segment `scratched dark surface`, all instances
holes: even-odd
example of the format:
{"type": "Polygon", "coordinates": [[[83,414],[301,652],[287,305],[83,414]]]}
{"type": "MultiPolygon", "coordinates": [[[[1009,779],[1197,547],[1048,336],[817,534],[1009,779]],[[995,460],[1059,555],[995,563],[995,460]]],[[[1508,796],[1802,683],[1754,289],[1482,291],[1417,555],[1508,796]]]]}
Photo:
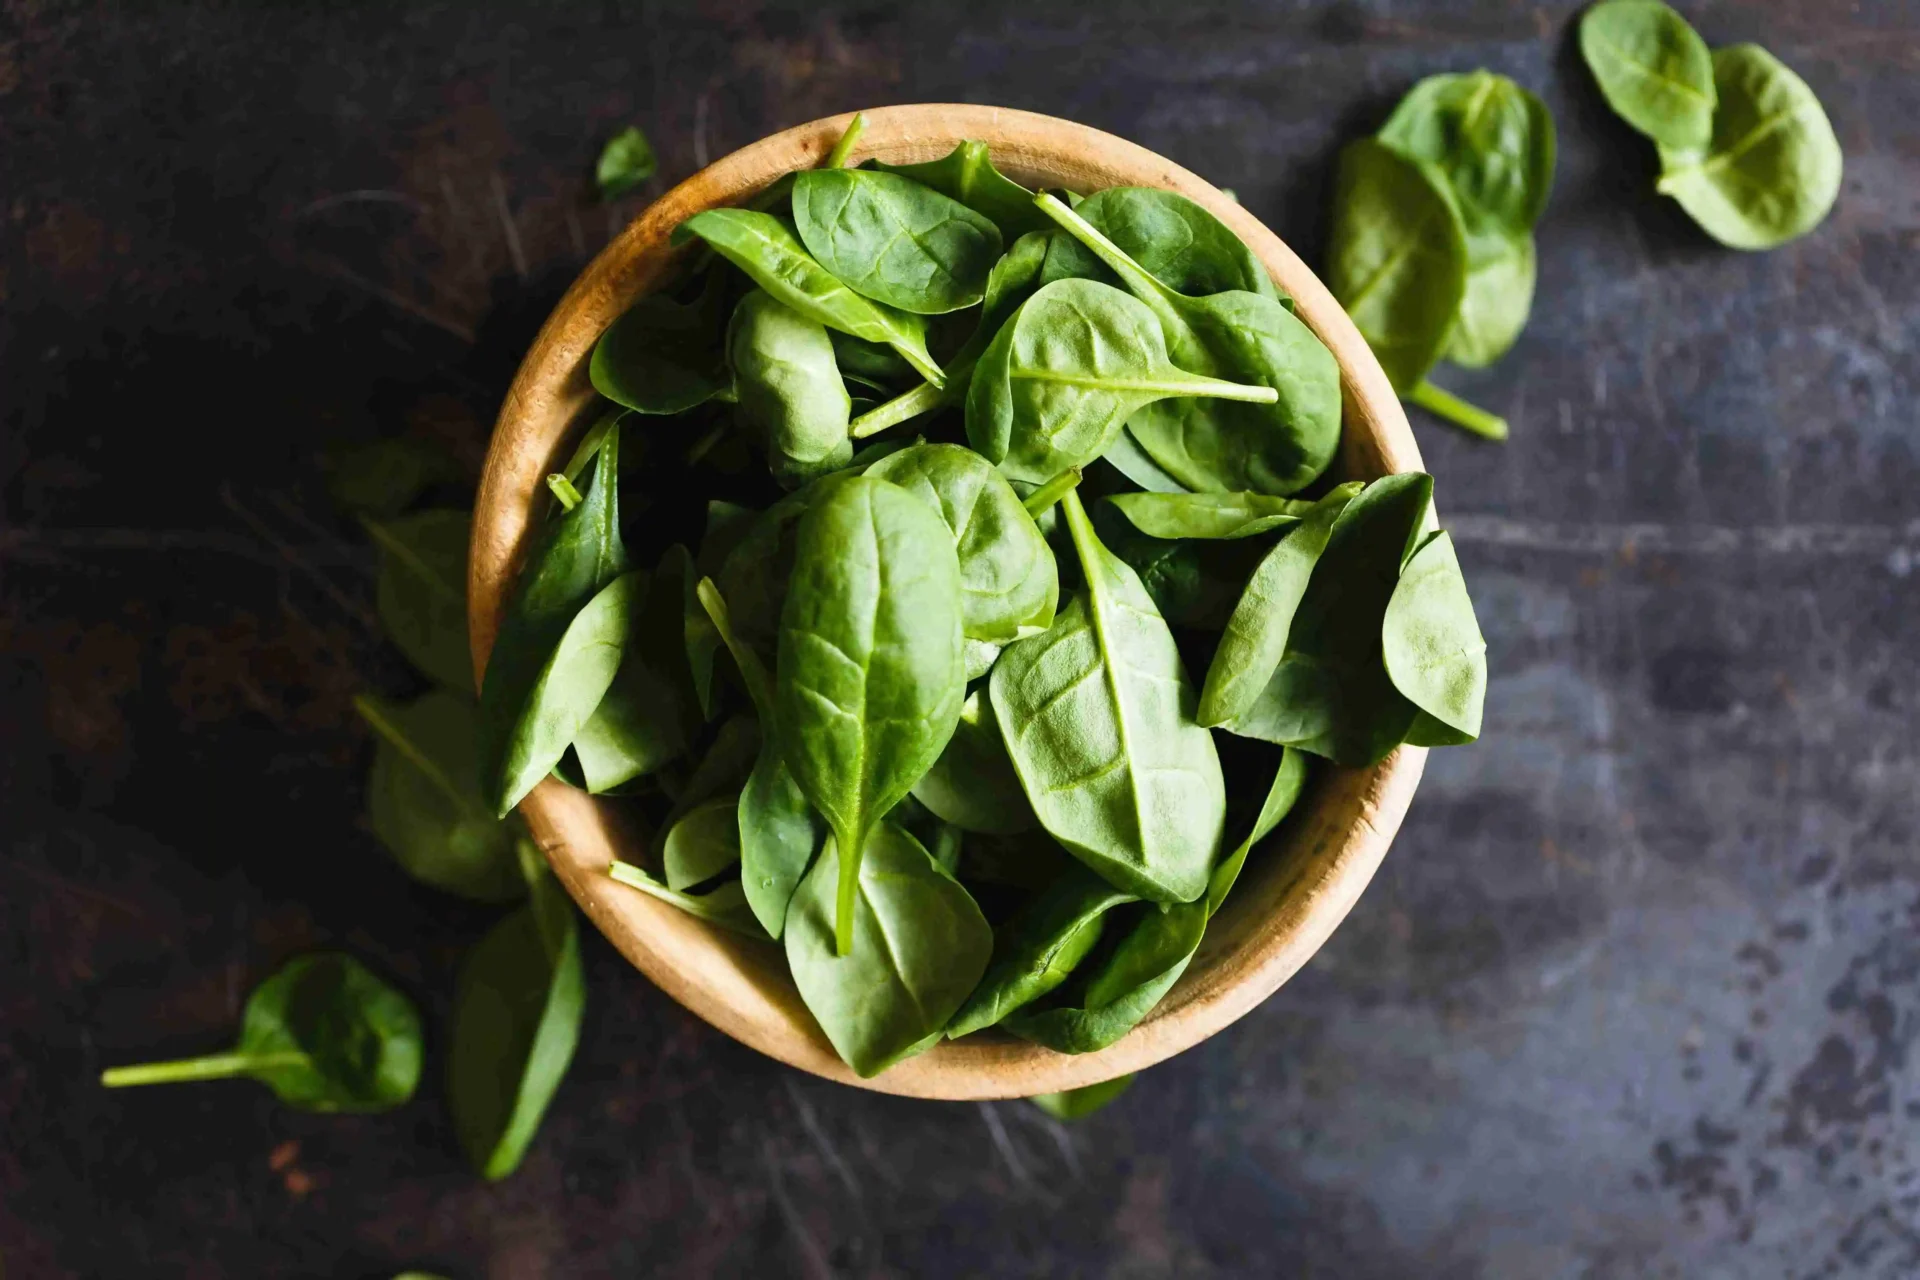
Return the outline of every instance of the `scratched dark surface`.
{"type": "Polygon", "coordinates": [[[1710,42],[1760,39],[1805,76],[1827,104],[1848,157],[1839,207],[1814,236],[1765,256],[1721,251],[1652,193],[1649,150],[1607,114],[1574,55],[1567,7],[1487,3],[866,6],[604,5],[566,8],[80,5],[7,0],[0,23],[0,1249],[5,1276],[384,1276],[418,1265],[455,1277],[973,1275],[1428,1277],[1909,1277],[1920,1273],[1920,863],[1920,662],[1920,11],[1910,4],[1690,3],[1710,42]],[[443,1018],[459,956],[491,916],[405,881],[361,821],[369,743],[348,698],[412,680],[370,623],[372,554],[325,492],[321,460],[340,444],[409,433],[447,446],[472,475],[519,350],[581,264],[668,182],[770,130],[858,105],[959,99],[1033,108],[1112,129],[1212,177],[1314,258],[1332,155],[1422,74],[1480,64],[1511,74],[1546,97],[1560,126],[1560,178],[1543,227],[1534,322],[1501,366],[1450,383],[1515,421],[1504,448],[1417,423],[1492,646],[1486,739],[1436,756],[1385,869],[1344,928],[1303,974],[1238,1026],[1145,1077],[1106,1114],[1066,1130],[1024,1105],[933,1105],[876,1097],[787,1072],[693,1020],[590,938],[591,1006],[578,1059],[523,1170],[483,1186],[455,1152],[435,1068],[411,1105],[372,1119],[299,1115],[245,1083],[107,1094],[92,1083],[102,1065],[222,1046],[247,988],[289,954],[323,942],[355,949],[443,1018]],[[663,168],[646,192],[604,209],[585,190],[599,140],[630,121],[653,136],[663,168]]]}

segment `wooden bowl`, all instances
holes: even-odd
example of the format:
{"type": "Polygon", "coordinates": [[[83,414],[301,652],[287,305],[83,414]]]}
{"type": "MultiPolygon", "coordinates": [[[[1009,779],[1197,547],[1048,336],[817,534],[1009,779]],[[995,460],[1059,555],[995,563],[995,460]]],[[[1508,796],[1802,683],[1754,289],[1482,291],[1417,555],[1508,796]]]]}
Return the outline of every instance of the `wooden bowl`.
{"type": "MultiPolygon", "coordinates": [[[[1255,854],[1182,979],[1141,1026],[1104,1051],[1072,1057],[992,1031],[948,1042],[865,1081],[841,1062],[799,999],[781,947],[737,938],[609,879],[609,860],[635,850],[640,837],[622,827],[616,807],[548,779],[524,800],[520,809],[562,883],[613,944],[663,990],[720,1030],[776,1059],[828,1078],[886,1092],[937,1099],[990,1099],[1066,1090],[1147,1067],[1196,1044],[1248,1012],[1298,970],[1341,922],[1375,872],[1410,803],[1424,764],[1424,750],[1403,747],[1371,769],[1324,769],[1292,818],[1255,854]]],[[[591,348],[608,325],[659,281],[674,255],[667,240],[675,225],[703,209],[742,203],[782,174],[818,164],[852,117],[840,114],[766,137],[690,177],[652,205],[591,263],[554,310],[523,361],[500,414],[476,505],[469,582],[471,640],[477,671],[484,667],[525,539],[545,505],[544,475],[559,466],[596,397],[587,379],[591,348]]],[[[852,158],[905,163],[937,159],[963,139],[985,140],[998,167],[1026,184],[1088,192],[1114,185],[1156,186],[1176,191],[1207,207],[1249,245],[1335,356],[1342,371],[1345,432],[1336,468],[1345,479],[1422,469],[1421,458],[1397,398],[1362,337],[1322,283],[1287,246],[1243,208],[1203,179],[1139,146],[1083,125],[1027,112],[972,105],[927,104],[874,109],[852,158]]]]}

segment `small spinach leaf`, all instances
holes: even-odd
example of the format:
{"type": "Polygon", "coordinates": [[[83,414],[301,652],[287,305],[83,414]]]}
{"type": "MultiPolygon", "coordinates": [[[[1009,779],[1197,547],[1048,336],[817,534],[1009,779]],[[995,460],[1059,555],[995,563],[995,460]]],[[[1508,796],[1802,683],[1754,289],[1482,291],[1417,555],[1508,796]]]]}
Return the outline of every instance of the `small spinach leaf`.
{"type": "Polygon", "coordinates": [[[1431,163],[1456,201],[1468,239],[1518,237],[1530,233],[1544,211],[1552,186],[1556,148],[1553,121],[1542,101],[1510,79],[1481,69],[1468,73],[1431,76],[1421,81],[1404,97],[1377,136],[1380,143],[1411,160],[1431,163]]]}
{"type": "Polygon", "coordinates": [[[471,694],[473,687],[472,661],[466,623],[466,567],[472,520],[465,511],[428,510],[384,521],[362,520],[380,550],[380,571],[376,586],[376,605],[387,634],[406,657],[427,676],[447,688],[471,694]]]}
{"type": "Polygon", "coordinates": [[[1202,940],[1208,916],[1205,900],[1179,904],[1163,911],[1148,909],[1102,965],[1094,970],[1075,1002],[1017,1010],[999,1024],[1015,1034],[1065,1053],[1095,1052],[1116,1042],[1148,1015],[1185,970],[1202,940]]]}
{"type": "Polygon", "coordinates": [[[795,224],[800,238],[817,262],[857,293],[899,310],[922,315],[946,314],[979,303],[990,270],[1002,253],[1002,234],[992,221],[956,200],[905,176],[872,170],[822,169],[798,173],[793,192],[795,224]]]}
{"type": "Polygon", "coordinates": [[[953,736],[937,761],[912,789],[911,794],[942,820],[966,831],[1006,834],[1027,830],[1038,822],[1011,762],[989,699],[977,689],[966,696],[953,736]]]}
{"type": "Polygon", "coordinates": [[[916,164],[890,165],[871,160],[867,166],[917,181],[989,218],[997,226],[1005,243],[1010,244],[1027,232],[1049,229],[1050,223],[1033,207],[1034,192],[1004,176],[993,166],[986,143],[967,139],[941,159],[916,164]]]}
{"type": "Polygon", "coordinates": [[[1284,748],[1275,775],[1249,834],[1214,869],[1210,877],[1206,905],[1209,918],[1217,912],[1235,883],[1253,846],[1270,834],[1291,811],[1304,788],[1307,775],[1307,756],[1294,748],[1284,748]]]}
{"type": "Polygon", "coordinates": [[[1165,492],[1116,493],[1107,499],[1142,533],[1162,539],[1193,538],[1228,540],[1245,538],[1297,523],[1316,504],[1251,492],[1169,493],[1165,492]]]}
{"type": "Polygon", "coordinates": [[[1107,911],[1137,899],[1078,866],[1034,898],[995,932],[993,958],[986,972],[946,1030],[949,1038],[956,1038],[995,1024],[1061,985],[1098,942],[1107,911]]]}
{"type": "Polygon", "coordinates": [[[757,289],[742,297],[730,324],[728,346],[738,400],[738,417],[758,434],[775,475],[788,480],[805,480],[846,465],[854,452],[848,432],[850,401],[825,327],[757,289]]]}
{"type": "Polygon", "coordinates": [[[1054,1119],[1062,1121],[1072,1121],[1084,1118],[1103,1108],[1123,1094],[1134,1083],[1135,1075],[1131,1073],[1103,1082],[1066,1091],[1031,1096],[1027,1100],[1054,1119]]]}
{"type": "Polygon", "coordinates": [[[683,546],[669,547],[652,578],[643,583],[642,602],[637,605],[629,638],[613,680],[572,743],[588,791],[607,793],[657,769],[685,752],[702,718],[696,691],[691,648],[695,638],[686,633],[685,599],[689,593],[690,557],[683,546]]]}
{"type": "Polygon", "coordinates": [[[1711,137],[1716,104],[1715,77],[1708,47],[1684,18],[1659,0],[1607,0],[1591,7],[1581,20],[1578,37],[1581,53],[1612,110],[1635,129],[1666,148],[1705,147],[1711,137]]]}
{"type": "Polygon", "coordinates": [[[1487,679],[1486,648],[1449,534],[1440,532],[1423,543],[1406,562],[1387,605],[1381,630],[1385,667],[1397,690],[1416,706],[1469,742],[1479,736],[1487,679]]]}
{"type": "Polygon", "coordinates": [[[1111,187],[1094,193],[1074,208],[1078,214],[1166,287],[1187,295],[1208,295],[1231,290],[1244,290],[1279,300],[1281,295],[1264,266],[1229,228],[1201,205],[1178,193],[1153,187],[1111,187]]]}
{"type": "Polygon", "coordinates": [[[657,168],[657,158],[649,141],[639,127],[629,126],[607,141],[597,162],[595,176],[602,200],[617,199],[641,185],[653,176],[657,168]]]}
{"type": "Polygon", "coordinates": [[[739,863],[741,850],[737,797],[723,797],[701,803],[682,815],[668,830],[662,845],[663,866],[669,888],[683,892],[716,876],[739,863]]]}
{"type": "Polygon", "coordinates": [[[725,289],[723,276],[716,270],[710,273],[699,297],[685,304],[658,292],[641,299],[610,326],[596,344],[589,365],[590,382],[601,395],[635,412],[655,415],[678,414],[715,398],[729,398],[731,394],[723,341],[725,289]]]}

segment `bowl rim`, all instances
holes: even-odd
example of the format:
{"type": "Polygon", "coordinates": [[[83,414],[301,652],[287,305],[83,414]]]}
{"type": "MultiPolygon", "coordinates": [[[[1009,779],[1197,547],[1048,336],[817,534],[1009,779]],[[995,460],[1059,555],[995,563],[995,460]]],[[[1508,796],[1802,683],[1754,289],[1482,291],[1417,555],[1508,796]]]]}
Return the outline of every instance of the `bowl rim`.
{"type": "MultiPolygon", "coordinates": [[[[613,881],[604,873],[613,851],[643,843],[615,809],[552,779],[541,782],[519,808],[560,882],[613,945],[668,995],[722,1032],[784,1063],[833,1080],[894,1094],[941,1099],[1002,1099],[1077,1088],[1148,1067],[1201,1042],[1251,1010],[1298,971],[1339,925],[1372,878],[1407,810],[1425,764],[1425,749],[1403,746],[1368,769],[1325,768],[1291,822],[1262,843],[1188,970],[1148,1018],[1112,1046],[1092,1054],[1066,1055],[995,1032],[945,1042],[870,1079],[859,1078],[839,1058],[797,998],[780,946],[738,938],[613,881]]],[[[499,412],[475,506],[468,581],[470,639],[478,685],[546,474],[595,400],[586,372],[593,345],[608,324],[663,277],[677,254],[666,242],[673,227],[702,209],[740,203],[784,173],[818,164],[854,115],[847,111],[772,134],[708,165],[653,202],[589,263],[550,314],[524,358],[499,412]]],[[[1423,468],[1420,455],[1397,396],[1364,340],[1327,289],[1289,247],[1234,200],[1195,174],[1138,145],[1083,124],[1025,111],[968,104],[916,104],[873,108],[851,159],[909,163],[939,158],[964,138],[987,140],[997,166],[1017,180],[1089,191],[1112,185],[1158,185],[1196,200],[1247,242],[1342,369],[1343,419],[1339,472],[1358,479],[1423,468]]]]}

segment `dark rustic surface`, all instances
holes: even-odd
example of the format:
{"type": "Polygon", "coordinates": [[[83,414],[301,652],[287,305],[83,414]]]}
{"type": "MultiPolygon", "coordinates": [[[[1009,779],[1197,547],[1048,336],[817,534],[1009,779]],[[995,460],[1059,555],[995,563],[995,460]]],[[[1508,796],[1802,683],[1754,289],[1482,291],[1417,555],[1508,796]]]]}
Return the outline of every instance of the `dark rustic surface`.
{"type": "Polygon", "coordinates": [[[6,1276],[381,1276],[418,1264],[455,1276],[992,1275],[1423,1277],[1907,1277],[1920,1274],[1919,869],[1915,868],[1920,512],[1920,13],[1912,4],[1688,3],[1710,42],[1760,39],[1806,76],[1828,105],[1848,156],[1839,208],[1813,237],[1762,257],[1720,251],[1652,193],[1649,150],[1606,113],[1574,55],[1566,6],[1443,3],[813,6],[396,7],[10,4],[0,34],[0,1249],[6,1276]],[[1507,72],[1546,96],[1562,139],[1533,326],[1501,367],[1450,382],[1515,421],[1505,448],[1417,424],[1492,644],[1487,740],[1438,755],[1383,874],[1323,955],[1263,1008],[1071,1130],[1022,1105],[931,1105],[873,1096],[788,1073],[694,1021],[590,939],[591,1007],[577,1063],[525,1168],[503,1186],[480,1185],[453,1149],[436,1073],[406,1109],[371,1119],[297,1115],[245,1083],[108,1094],[92,1083],[103,1064],[221,1046],[250,984],[291,952],[329,942],[369,956],[443,1017],[456,961],[489,915],[406,882],[359,819],[369,745],[348,697],[411,680],[369,622],[371,553],[325,494],[320,460],[339,443],[412,432],[476,465],[518,352],[563,286],[649,193],[602,209],[584,187],[599,140],[631,120],[660,146],[663,184],[772,129],[861,104],[964,99],[1038,109],[1117,131],[1225,184],[1311,258],[1319,251],[1330,157],[1423,73],[1480,65],[1507,72]]]}

